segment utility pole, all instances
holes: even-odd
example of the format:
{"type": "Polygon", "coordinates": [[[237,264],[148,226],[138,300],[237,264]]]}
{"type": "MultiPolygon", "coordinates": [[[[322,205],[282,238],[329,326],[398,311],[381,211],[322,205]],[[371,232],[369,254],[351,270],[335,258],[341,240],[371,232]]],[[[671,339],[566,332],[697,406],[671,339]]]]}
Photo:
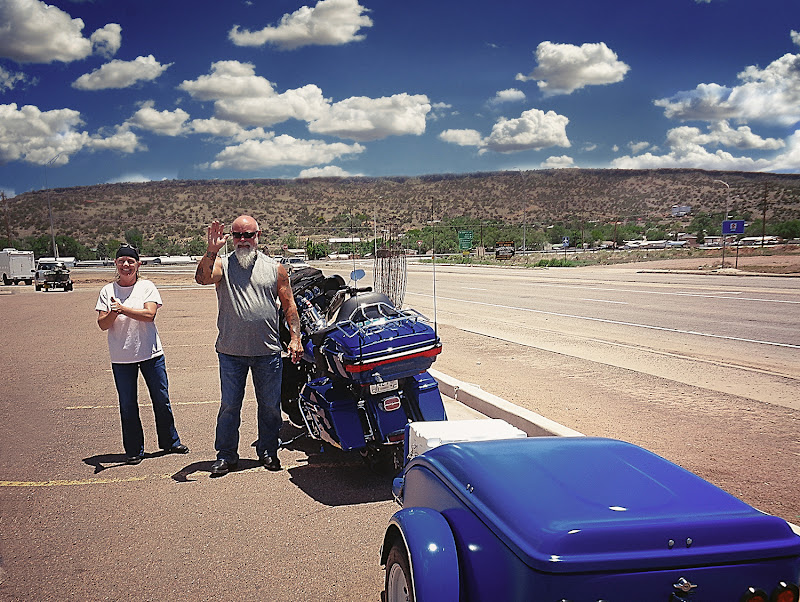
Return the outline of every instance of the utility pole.
{"type": "Polygon", "coordinates": [[[7,237],[8,245],[11,246],[11,234],[9,218],[8,211],[8,200],[6,196],[4,191],[0,191],[0,197],[4,203],[5,211],[5,217],[7,237]]]}
{"type": "Polygon", "coordinates": [[[761,245],[763,250],[765,242],[765,234],[766,216],[768,196],[768,183],[765,182],[764,189],[764,195],[762,211],[762,241],[761,245]]]}

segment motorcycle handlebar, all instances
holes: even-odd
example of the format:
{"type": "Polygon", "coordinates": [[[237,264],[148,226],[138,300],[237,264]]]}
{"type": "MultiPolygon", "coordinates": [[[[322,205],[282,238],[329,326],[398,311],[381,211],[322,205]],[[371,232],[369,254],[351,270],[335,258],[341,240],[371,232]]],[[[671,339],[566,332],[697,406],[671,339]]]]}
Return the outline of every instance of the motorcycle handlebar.
{"type": "Polygon", "coordinates": [[[372,287],[363,287],[359,288],[353,287],[348,287],[348,292],[352,295],[360,293],[368,292],[372,292],[372,287]]]}

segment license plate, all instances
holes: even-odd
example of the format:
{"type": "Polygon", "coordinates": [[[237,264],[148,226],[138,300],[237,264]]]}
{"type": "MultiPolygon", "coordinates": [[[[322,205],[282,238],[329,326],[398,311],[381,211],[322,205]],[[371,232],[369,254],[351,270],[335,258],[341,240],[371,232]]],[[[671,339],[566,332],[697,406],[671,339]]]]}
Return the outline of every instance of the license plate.
{"type": "Polygon", "coordinates": [[[370,384],[370,394],[374,395],[385,392],[394,390],[398,388],[398,379],[374,384],[370,384]]]}

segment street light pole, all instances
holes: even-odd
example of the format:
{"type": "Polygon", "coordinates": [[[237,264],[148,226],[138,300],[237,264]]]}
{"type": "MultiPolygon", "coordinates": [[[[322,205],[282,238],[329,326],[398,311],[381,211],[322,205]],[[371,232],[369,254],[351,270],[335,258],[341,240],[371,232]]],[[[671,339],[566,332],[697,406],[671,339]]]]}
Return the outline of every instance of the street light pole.
{"type": "Polygon", "coordinates": [[[47,196],[48,208],[50,227],[51,239],[53,250],[54,258],[59,260],[58,249],[55,240],[51,201],[51,196],[47,181],[47,167],[51,165],[62,153],[60,151],[45,164],[45,187],[47,196]]]}
{"type": "Polygon", "coordinates": [[[721,180],[714,180],[714,183],[720,183],[726,186],[727,191],[726,198],[726,206],[725,213],[723,217],[722,228],[722,267],[724,270],[725,264],[725,250],[726,244],[724,228],[724,223],[728,218],[728,214],[730,202],[730,186],[725,182],[721,180]]]}

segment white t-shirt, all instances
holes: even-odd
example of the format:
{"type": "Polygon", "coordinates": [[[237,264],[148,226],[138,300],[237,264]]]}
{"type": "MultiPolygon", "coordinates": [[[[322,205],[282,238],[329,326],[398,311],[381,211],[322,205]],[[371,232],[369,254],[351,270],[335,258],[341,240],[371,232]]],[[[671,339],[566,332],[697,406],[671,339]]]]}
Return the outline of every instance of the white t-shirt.
{"type": "MultiPolygon", "coordinates": [[[[119,314],[108,331],[108,341],[111,363],[134,363],[151,359],[163,354],[162,344],[154,322],[141,321],[119,314]]],[[[96,307],[97,311],[110,311],[112,295],[122,304],[133,309],[143,309],[146,302],[155,302],[160,309],[162,300],[156,287],[151,281],[140,279],[132,286],[122,286],[115,282],[109,283],[101,289],[96,307]]]]}

